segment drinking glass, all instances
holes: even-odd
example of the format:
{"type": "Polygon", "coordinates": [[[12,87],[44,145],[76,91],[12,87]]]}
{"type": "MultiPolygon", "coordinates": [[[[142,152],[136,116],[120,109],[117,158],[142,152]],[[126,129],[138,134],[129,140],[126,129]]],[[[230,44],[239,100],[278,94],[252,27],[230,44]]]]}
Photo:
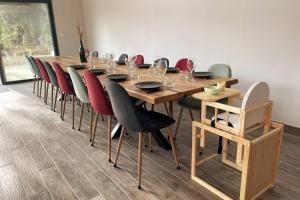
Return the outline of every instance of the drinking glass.
{"type": "Polygon", "coordinates": [[[193,77],[193,73],[196,67],[196,59],[192,57],[190,57],[189,59],[188,57],[187,64],[187,69],[190,74],[188,75],[190,76],[189,79],[191,81],[195,81],[195,79],[193,77]]]}
{"type": "Polygon", "coordinates": [[[166,60],[159,59],[158,63],[157,64],[157,69],[159,76],[160,74],[163,82],[163,79],[167,71],[167,64],[166,60]]]}

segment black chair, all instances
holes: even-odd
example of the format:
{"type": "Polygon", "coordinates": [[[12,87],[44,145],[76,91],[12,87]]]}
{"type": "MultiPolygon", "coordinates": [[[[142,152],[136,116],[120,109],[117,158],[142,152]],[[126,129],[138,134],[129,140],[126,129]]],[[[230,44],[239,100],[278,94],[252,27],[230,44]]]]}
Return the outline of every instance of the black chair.
{"type": "Polygon", "coordinates": [[[124,62],[124,64],[127,58],[128,60],[128,55],[126,54],[121,54],[118,60],[120,62],[124,62]]]}
{"type": "Polygon", "coordinates": [[[93,51],[92,53],[92,57],[97,58],[98,58],[98,51],[93,51]]]}
{"type": "Polygon", "coordinates": [[[118,121],[122,125],[122,129],[119,141],[118,146],[116,157],[114,165],[116,167],[117,162],[124,136],[127,130],[139,132],[138,160],[138,188],[141,189],[141,179],[142,157],[142,153],[143,133],[146,132],[146,133],[150,132],[154,134],[161,129],[168,127],[168,133],[169,137],[172,147],[173,155],[176,163],[177,169],[180,169],[176,154],[175,145],[173,138],[172,130],[170,126],[175,122],[175,120],[163,114],[152,111],[142,110],[138,110],[135,106],[127,92],[116,82],[108,81],[106,88],[109,94],[114,114],[118,121]]]}
{"type": "Polygon", "coordinates": [[[36,63],[35,59],[31,56],[26,56],[26,57],[29,61],[31,65],[32,69],[33,67],[34,77],[34,91],[35,89],[35,82],[37,86],[36,88],[37,90],[36,94],[37,92],[37,97],[40,97],[41,98],[42,85],[42,81],[40,83],[39,85],[39,81],[42,80],[41,73],[40,72],[40,71],[36,63]]]}
{"type": "Polygon", "coordinates": [[[167,65],[167,68],[169,68],[169,60],[166,58],[161,58],[156,60],[155,59],[154,64],[157,65],[159,61],[159,60],[166,61],[167,65]]]}

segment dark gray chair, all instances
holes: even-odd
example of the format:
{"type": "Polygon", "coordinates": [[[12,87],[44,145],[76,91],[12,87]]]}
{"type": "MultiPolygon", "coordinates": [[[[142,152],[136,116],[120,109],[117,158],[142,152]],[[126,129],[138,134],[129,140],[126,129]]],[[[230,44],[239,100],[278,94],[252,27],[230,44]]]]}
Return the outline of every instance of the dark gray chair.
{"type": "Polygon", "coordinates": [[[152,111],[142,110],[138,110],[133,103],[131,98],[125,90],[117,82],[107,81],[106,88],[109,94],[114,114],[118,121],[122,125],[122,129],[119,141],[118,146],[116,157],[114,165],[116,167],[117,162],[124,136],[127,130],[139,132],[138,160],[138,188],[141,189],[141,180],[142,158],[142,153],[143,133],[146,132],[146,133],[150,132],[154,134],[161,129],[168,127],[168,133],[172,148],[173,154],[176,164],[177,168],[180,169],[179,164],[176,153],[171,126],[175,121],[171,118],[163,114],[152,111]]]}
{"type": "Polygon", "coordinates": [[[125,62],[126,60],[127,58],[128,60],[128,55],[126,54],[121,54],[118,60],[120,62],[125,62]]]}
{"type": "Polygon", "coordinates": [[[99,55],[98,51],[93,51],[92,53],[92,57],[97,58],[98,58],[98,53],[99,55]]]}
{"type": "MultiPolygon", "coordinates": [[[[180,111],[178,119],[176,124],[175,133],[175,138],[173,139],[176,139],[180,123],[183,110],[183,108],[188,109],[190,114],[191,119],[193,122],[194,118],[193,115],[192,110],[195,110],[199,112],[201,108],[201,101],[194,98],[190,96],[178,100],[178,104],[181,106],[180,111]]],[[[230,78],[232,73],[231,70],[230,66],[225,64],[214,64],[207,70],[212,73],[214,77],[226,77],[230,78]]],[[[221,103],[226,103],[227,99],[223,100],[222,99],[221,103]]]]}
{"type": "Polygon", "coordinates": [[[51,81],[51,111],[52,109],[55,113],[57,98],[57,96],[60,89],[59,88],[59,87],[56,75],[52,67],[49,63],[45,61],[46,62],[43,62],[45,68],[51,81]],[[55,92],[54,103],[53,102],[53,98],[54,90],[55,88],[55,92]]]}
{"type": "Polygon", "coordinates": [[[156,60],[155,59],[154,64],[157,65],[159,61],[159,60],[166,61],[167,65],[168,68],[169,66],[169,60],[166,58],[161,58],[156,60]]]}
{"type": "Polygon", "coordinates": [[[41,93],[42,85],[39,85],[42,84],[42,80],[41,83],[39,84],[40,79],[41,81],[41,74],[36,63],[35,59],[31,56],[26,56],[26,57],[31,65],[32,69],[33,69],[32,71],[34,74],[34,83],[33,94],[35,90],[35,87],[36,89],[37,97],[40,97],[41,99],[41,93]],[[34,86],[36,85],[36,87],[34,86]]]}

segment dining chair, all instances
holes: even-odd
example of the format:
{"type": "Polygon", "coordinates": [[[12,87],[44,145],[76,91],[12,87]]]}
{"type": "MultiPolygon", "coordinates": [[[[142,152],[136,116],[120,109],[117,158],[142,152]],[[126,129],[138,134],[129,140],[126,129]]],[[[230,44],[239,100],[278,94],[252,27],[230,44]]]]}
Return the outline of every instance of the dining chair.
{"type": "Polygon", "coordinates": [[[126,60],[127,58],[128,60],[128,55],[126,54],[121,54],[118,60],[120,62],[125,62],[126,60]]]}
{"type": "Polygon", "coordinates": [[[99,55],[98,51],[93,51],[92,53],[92,57],[97,58],[98,58],[98,53],[99,55]]]}
{"type": "MultiPolygon", "coordinates": [[[[81,102],[82,102],[81,107],[82,105],[81,110],[79,126],[78,130],[80,131],[81,129],[83,114],[85,105],[88,106],[90,105],[90,102],[88,94],[87,88],[82,78],[74,68],[70,67],[68,67],[68,71],[70,75],[74,88],[76,95],[81,102]]],[[[92,142],[93,125],[93,107],[91,107],[90,114],[90,142],[92,142]]]]}
{"type": "Polygon", "coordinates": [[[64,71],[58,63],[54,62],[53,65],[55,73],[57,78],[58,84],[60,88],[62,94],[61,101],[61,118],[64,122],[64,117],[66,104],[67,96],[72,96],[72,127],[74,130],[74,120],[75,102],[75,95],[76,95],[71,81],[69,80],[68,79],[65,72],[64,71]]]}
{"type": "Polygon", "coordinates": [[[32,56],[28,56],[29,61],[34,71],[35,79],[33,91],[35,91],[35,82],[36,84],[36,91],[37,97],[41,97],[40,83],[38,82],[40,81],[42,77],[41,78],[41,74],[35,60],[32,56]]]}
{"type": "MultiPolygon", "coordinates": [[[[201,101],[190,96],[188,96],[178,100],[179,107],[180,105],[180,110],[178,118],[176,125],[175,132],[175,139],[176,139],[178,132],[183,111],[184,108],[189,110],[190,117],[192,121],[194,120],[193,113],[192,111],[196,111],[200,112],[201,106],[201,101]]],[[[210,66],[208,70],[208,71],[212,73],[214,77],[226,77],[230,78],[232,73],[231,70],[230,66],[225,64],[215,64],[211,66],[210,66]]],[[[223,99],[221,102],[225,103],[223,99]]]]}
{"type": "Polygon", "coordinates": [[[166,65],[167,69],[169,66],[169,59],[165,58],[161,58],[154,60],[154,64],[157,65],[160,60],[164,62],[161,63],[167,63],[167,67],[166,65]]]}
{"type": "Polygon", "coordinates": [[[45,61],[46,62],[43,62],[45,68],[47,72],[51,82],[51,111],[52,109],[55,113],[57,99],[58,93],[60,90],[57,79],[55,72],[49,62],[45,61]],[[55,96],[53,100],[54,90],[55,88],[55,96]]]}
{"type": "Polygon", "coordinates": [[[111,130],[113,111],[106,92],[105,92],[103,87],[102,85],[96,76],[89,71],[87,69],[83,74],[84,78],[86,82],[88,92],[88,96],[90,100],[91,105],[93,108],[96,114],[96,116],[93,127],[94,128],[92,138],[92,144],[90,145],[94,146],[94,142],[95,138],[97,125],[99,114],[108,115],[108,131],[107,135],[108,143],[109,158],[109,162],[111,162],[111,130]]]}
{"type": "Polygon", "coordinates": [[[35,89],[37,77],[35,73],[34,67],[33,66],[30,60],[28,55],[25,55],[25,57],[29,66],[29,68],[32,74],[34,79],[33,88],[33,93],[35,93],[35,89]]]}
{"type": "Polygon", "coordinates": [[[188,59],[187,58],[183,58],[179,60],[178,60],[175,66],[178,70],[183,71],[187,71],[187,65],[188,59]]]}
{"type": "Polygon", "coordinates": [[[177,169],[180,169],[179,164],[176,153],[175,144],[173,138],[172,130],[170,126],[175,122],[173,119],[163,114],[152,111],[142,110],[137,110],[132,101],[130,97],[123,87],[121,87],[117,82],[107,81],[106,88],[109,94],[114,114],[118,121],[122,125],[122,129],[118,145],[117,152],[114,165],[116,168],[118,158],[123,141],[124,135],[128,130],[139,133],[138,156],[138,189],[141,189],[141,180],[142,158],[142,153],[143,133],[147,133],[151,132],[153,134],[161,129],[168,127],[168,133],[172,148],[173,155],[176,163],[177,169]]]}
{"type": "MultiPolygon", "coordinates": [[[[42,62],[39,58],[35,58],[35,60],[41,74],[42,80],[41,80],[44,85],[44,102],[47,106],[48,92],[49,86],[51,83],[51,81],[45,68],[45,67],[42,62]]],[[[41,85],[42,87],[42,84],[41,85]]]]}
{"type": "Polygon", "coordinates": [[[137,65],[144,64],[144,59],[143,55],[136,55],[135,58],[135,64],[137,65]]]}

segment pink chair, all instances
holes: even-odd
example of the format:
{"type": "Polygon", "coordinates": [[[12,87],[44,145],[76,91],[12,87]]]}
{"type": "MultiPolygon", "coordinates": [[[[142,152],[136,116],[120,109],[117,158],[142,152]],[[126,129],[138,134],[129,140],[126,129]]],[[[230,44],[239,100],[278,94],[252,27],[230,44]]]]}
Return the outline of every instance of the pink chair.
{"type": "Polygon", "coordinates": [[[96,113],[96,118],[94,122],[94,127],[92,141],[92,146],[94,146],[94,142],[96,131],[99,114],[106,115],[108,115],[108,133],[107,137],[108,141],[109,159],[109,162],[111,162],[111,121],[113,114],[111,104],[108,99],[108,95],[105,92],[100,82],[95,75],[90,72],[90,71],[86,70],[83,74],[85,79],[88,92],[88,94],[91,105],[96,113]]]}
{"type": "Polygon", "coordinates": [[[65,72],[64,71],[59,64],[54,62],[53,65],[57,79],[59,87],[60,87],[62,94],[61,101],[61,119],[64,120],[65,109],[66,103],[67,95],[72,96],[72,102],[73,106],[72,113],[72,127],[74,130],[74,119],[75,101],[75,92],[71,83],[71,80],[68,79],[65,72]],[[63,104],[62,102],[63,100],[64,102],[63,104]]]}
{"type": "Polygon", "coordinates": [[[143,55],[136,55],[135,58],[135,64],[137,65],[144,64],[144,59],[143,55]]]}
{"type": "Polygon", "coordinates": [[[42,89],[42,85],[44,81],[44,100],[45,104],[47,104],[47,100],[48,94],[49,84],[51,84],[51,81],[45,68],[43,64],[39,58],[35,58],[35,61],[40,72],[42,80],[41,83],[41,88],[40,93],[42,89]]]}
{"type": "Polygon", "coordinates": [[[181,71],[187,71],[187,65],[188,59],[186,58],[182,58],[184,59],[181,59],[178,61],[177,62],[175,66],[175,67],[181,71]]]}

